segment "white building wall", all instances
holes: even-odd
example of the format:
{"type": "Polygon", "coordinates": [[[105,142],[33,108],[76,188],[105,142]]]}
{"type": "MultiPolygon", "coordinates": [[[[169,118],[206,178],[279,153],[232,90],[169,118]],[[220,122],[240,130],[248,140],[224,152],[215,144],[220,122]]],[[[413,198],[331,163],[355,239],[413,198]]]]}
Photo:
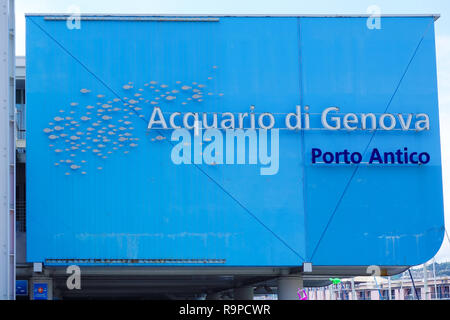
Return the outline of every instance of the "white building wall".
{"type": "Polygon", "coordinates": [[[5,300],[15,300],[15,191],[15,97],[15,56],[14,43],[15,39],[14,28],[14,0],[0,0],[0,53],[2,57],[0,60],[0,299],[5,300]]]}

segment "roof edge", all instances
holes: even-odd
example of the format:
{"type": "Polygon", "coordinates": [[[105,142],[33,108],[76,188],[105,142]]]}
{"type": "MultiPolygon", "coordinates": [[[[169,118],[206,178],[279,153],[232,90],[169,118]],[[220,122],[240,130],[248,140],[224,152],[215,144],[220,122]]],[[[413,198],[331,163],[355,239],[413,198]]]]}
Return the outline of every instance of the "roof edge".
{"type": "MultiPolygon", "coordinates": [[[[373,17],[373,15],[367,14],[88,14],[80,14],[80,18],[87,17],[100,17],[98,18],[107,17],[111,18],[118,17],[168,17],[316,17],[320,18],[324,17],[329,18],[364,18],[373,17]]],[[[440,14],[381,14],[380,17],[433,17],[435,21],[440,18],[440,14]]],[[[26,13],[25,16],[54,17],[69,17],[73,14],[67,13],[26,13]]]]}

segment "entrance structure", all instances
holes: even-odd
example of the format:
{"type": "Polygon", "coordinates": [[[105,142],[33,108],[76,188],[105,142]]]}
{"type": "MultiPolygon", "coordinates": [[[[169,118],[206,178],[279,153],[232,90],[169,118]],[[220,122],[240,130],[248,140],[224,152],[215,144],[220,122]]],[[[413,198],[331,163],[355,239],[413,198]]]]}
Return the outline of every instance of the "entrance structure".
{"type": "MultiPolygon", "coordinates": [[[[383,16],[381,29],[368,29],[365,16],[206,16],[92,15],[79,17],[79,28],[67,28],[68,15],[27,15],[27,262],[43,264],[42,277],[53,279],[54,297],[153,295],[164,290],[169,298],[192,297],[251,297],[252,292],[279,292],[279,298],[296,299],[302,286],[326,285],[330,275],[337,277],[370,274],[391,275],[430,259],[439,249],[444,233],[434,30],[435,16],[383,16]],[[263,155],[275,155],[269,150],[280,150],[276,170],[264,175],[264,161],[255,165],[249,161],[236,161],[231,165],[200,161],[216,140],[186,130],[191,142],[179,141],[183,115],[190,113],[222,114],[222,119],[241,114],[242,128],[252,127],[251,119],[267,119],[276,131],[277,140],[266,139],[263,155]],[[81,266],[82,290],[65,290],[67,265],[81,266]],[[413,161],[369,162],[373,150],[403,158],[406,148],[413,161]],[[331,161],[326,157],[312,156],[315,149],[331,155],[359,154],[352,163],[331,161]],[[159,110],[176,125],[149,128],[149,118],[159,110]],[[189,163],[175,162],[171,156],[179,147],[194,150],[189,163]],[[383,120],[381,126],[370,126],[370,113],[383,120]],[[323,116],[323,111],[333,106],[340,110],[323,116]],[[339,117],[342,126],[323,126],[335,123],[339,117]],[[188,144],[199,144],[201,149],[192,148],[188,144]],[[356,121],[366,115],[368,121],[356,121]]],[[[233,144],[233,157],[239,154],[241,144],[233,144]]],[[[30,277],[29,270],[22,269],[21,277],[30,277]]],[[[220,124],[217,135],[224,134],[220,124]]]]}

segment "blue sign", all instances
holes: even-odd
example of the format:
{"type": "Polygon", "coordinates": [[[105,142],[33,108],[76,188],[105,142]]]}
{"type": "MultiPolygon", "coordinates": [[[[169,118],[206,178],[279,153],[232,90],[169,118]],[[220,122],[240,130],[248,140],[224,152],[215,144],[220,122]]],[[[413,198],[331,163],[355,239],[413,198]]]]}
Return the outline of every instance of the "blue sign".
{"type": "Polygon", "coordinates": [[[33,286],[33,296],[34,300],[48,300],[48,284],[46,283],[34,283],[33,286]]]}
{"type": "Polygon", "coordinates": [[[28,280],[16,280],[16,295],[21,296],[27,296],[28,294],[28,280]]]}
{"type": "Polygon", "coordinates": [[[65,19],[48,19],[44,16],[27,16],[27,260],[31,262],[93,264],[117,264],[259,266],[300,266],[304,262],[327,266],[376,265],[418,265],[432,258],[440,247],[444,234],[441,158],[434,27],[434,17],[383,17],[383,29],[369,29],[364,17],[235,17],[159,19],[155,18],[81,19],[81,29],[69,29],[65,19]],[[228,149],[228,141],[250,142],[259,138],[259,144],[241,157],[235,145],[228,149]],[[257,127],[257,133],[245,132],[248,137],[225,136],[226,128],[246,128],[257,127]],[[196,134],[195,123],[201,120],[203,128],[196,134]],[[216,129],[207,132],[206,125],[216,129]]]}

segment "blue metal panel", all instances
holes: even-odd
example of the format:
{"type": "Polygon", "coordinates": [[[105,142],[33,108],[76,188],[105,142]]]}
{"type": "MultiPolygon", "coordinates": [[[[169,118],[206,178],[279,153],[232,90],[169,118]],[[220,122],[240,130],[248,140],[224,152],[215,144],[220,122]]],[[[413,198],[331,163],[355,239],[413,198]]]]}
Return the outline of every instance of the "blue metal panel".
{"type": "Polygon", "coordinates": [[[200,264],[204,261],[234,266],[300,265],[304,261],[325,265],[402,265],[423,262],[438,250],[443,234],[443,215],[433,18],[384,18],[382,30],[367,30],[364,18],[244,18],[220,17],[219,22],[81,21],[81,29],[67,29],[65,21],[47,21],[42,17],[27,17],[27,260],[57,262],[61,259],[82,259],[87,263],[124,263],[153,262],[164,259],[167,264],[200,264]],[[311,166],[310,149],[316,147],[335,151],[344,148],[362,151],[370,140],[370,132],[280,131],[280,160],[278,174],[270,176],[260,176],[260,167],[253,165],[174,165],[169,157],[173,146],[167,139],[159,140],[158,136],[170,137],[170,131],[146,131],[153,105],[145,101],[155,97],[149,82],[157,80],[160,92],[182,91],[182,86],[203,84],[212,95],[200,102],[178,99],[159,103],[164,112],[186,111],[199,112],[249,112],[249,106],[256,105],[256,112],[293,113],[297,104],[309,105],[314,113],[336,104],[345,112],[384,112],[423,34],[424,38],[389,108],[389,112],[428,112],[432,129],[422,133],[405,132],[377,133],[370,144],[381,149],[407,147],[429,152],[433,161],[424,167],[363,167],[358,170],[338,209],[334,209],[354,168],[311,166]],[[107,124],[122,125],[123,121],[130,121],[128,132],[136,139],[136,147],[126,146],[104,158],[93,153],[95,136],[78,147],[69,137],[81,131],[84,138],[92,127],[101,136],[111,130],[107,124]],[[107,121],[97,111],[104,104],[121,105],[117,98],[139,99],[134,93],[142,94],[142,109],[136,113],[120,109],[107,121]],[[54,142],[43,129],[57,126],[65,127],[54,142]],[[75,162],[81,168],[70,169],[75,162]],[[101,120],[99,129],[92,125],[101,120]],[[131,81],[133,89],[124,88],[131,81]]]}
{"type": "Polygon", "coordinates": [[[311,112],[330,106],[339,106],[341,113],[429,113],[431,125],[430,130],[418,133],[414,131],[377,132],[333,132],[329,131],[311,132],[305,131],[306,150],[317,148],[333,152],[345,149],[362,153],[366,149],[378,148],[383,151],[394,151],[406,147],[412,151],[427,151],[431,156],[431,162],[425,166],[360,166],[355,174],[355,166],[344,166],[322,167],[307,165],[307,256],[316,264],[377,265],[414,265],[429,260],[440,247],[443,237],[443,209],[436,70],[435,59],[434,26],[432,18],[382,18],[382,30],[366,28],[366,19],[350,18],[335,19],[305,18],[302,22],[302,80],[303,104],[311,106],[311,112]],[[352,182],[345,189],[353,174],[352,182]]]}

